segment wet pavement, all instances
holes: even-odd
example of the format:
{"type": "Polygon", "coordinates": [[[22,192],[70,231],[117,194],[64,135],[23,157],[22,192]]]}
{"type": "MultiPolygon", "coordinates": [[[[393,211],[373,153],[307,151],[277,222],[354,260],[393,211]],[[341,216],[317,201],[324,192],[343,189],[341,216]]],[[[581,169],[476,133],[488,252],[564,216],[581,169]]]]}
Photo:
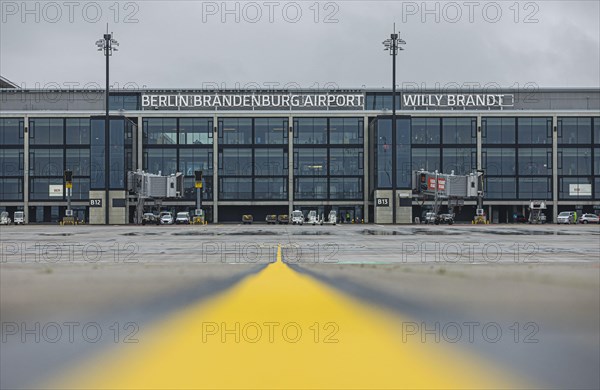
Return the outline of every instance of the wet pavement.
{"type": "Polygon", "coordinates": [[[197,226],[0,226],[0,318],[2,322],[2,347],[0,351],[0,388],[26,388],[87,355],[114,346],[114,323],[121,327],[121,340],[129,323],[142,330],[175,310],[206,299],[239,284],[242,279],[258,273],[275,260],[277,248],[281,246],[281,257],[294,271],[321,282],[374,307],[408,316],[421,329],[443,329],[450,324],[494,324],[504,334],[498,343],[488,336],[470,341],[463,337],[457,342],[545,388],[599,388],[598,368],[600,355],[600,225],[483,225],[423,226],[338,225],[334,226],[232,225],[197,226]],[[56,343],[48,342],[44,324],[98,323],[105,335],[100,342],[77,341],[73,343],[63,337],[56,343]],[[34,328],[39,325],[41,341],[21,331],[34,328]]]}

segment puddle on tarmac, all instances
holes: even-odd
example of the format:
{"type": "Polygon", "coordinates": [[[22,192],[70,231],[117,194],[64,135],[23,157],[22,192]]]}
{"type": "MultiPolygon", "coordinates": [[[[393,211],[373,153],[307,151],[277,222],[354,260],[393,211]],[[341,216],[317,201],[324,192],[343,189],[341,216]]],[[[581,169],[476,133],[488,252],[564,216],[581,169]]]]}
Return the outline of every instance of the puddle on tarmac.
{"type": "Polygon", "coordinates": [[[158,235],[161,233],[151,232],[146,232],[142,233],[134,232],[129,232],[127,233],[123,233],[120,235],[125,236],[151,236],[158,235]]]}
{"type": "MultiPolygon", "coordinates": [[[[386,230],[365,229],[365,230],[360,231],[360,234],[367,235],[380,235],[384,236],[395,235],[431,235],[438,236],[461,235],[466,235],[475,232],[479,234],[494,235],[504,235],[508,236],[521,235],[580,235],[580,232],[555,231],[535,230],[481,230],[477,231],[471,230],[468,231],[464,230],[443,230],[433,229],[429,230],[423,229],[407,229],[406,231],[386,230]]],[[[591,235],[600,235],[600,232],[592,232],[591,235]]]]}
{"type": "Polygon", "coordinates": [[[305,235],[309,236],[318,235],[331,235],[331,232],[325,231],[301,231],[299,232],[295,232],[290,234],[293,235],[305,235]]]}
{"type": "Polygon", "coordinates": [[[219,235],[218,233],[214,232],[192,231],[186,231],[182,232],[177,232],[171,233],[171,235],[176,236],[214,236],[219,235]]]}
{"type": "Polygon", "coordinates": [[[388,230],[390,231],[383,230],[365,229],[360,232],[361,234],[366,235],[397,235],[401,236],[414,235],[460,235],[464,233],[456,231],[438,230],[410,229],[406,231],[388,230]]]}

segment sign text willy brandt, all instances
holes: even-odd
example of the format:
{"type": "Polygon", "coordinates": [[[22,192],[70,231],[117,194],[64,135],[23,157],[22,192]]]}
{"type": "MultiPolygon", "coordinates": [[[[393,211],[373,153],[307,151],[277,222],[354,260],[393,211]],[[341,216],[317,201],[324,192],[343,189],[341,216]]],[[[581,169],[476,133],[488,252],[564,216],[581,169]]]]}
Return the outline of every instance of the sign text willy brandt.
{"type": "Polygon", "coordinates": [[[514,95],[510,94],[405,94],[403,96],[403,105],[406,107],[510,107],[514,106],[514,95]]]}

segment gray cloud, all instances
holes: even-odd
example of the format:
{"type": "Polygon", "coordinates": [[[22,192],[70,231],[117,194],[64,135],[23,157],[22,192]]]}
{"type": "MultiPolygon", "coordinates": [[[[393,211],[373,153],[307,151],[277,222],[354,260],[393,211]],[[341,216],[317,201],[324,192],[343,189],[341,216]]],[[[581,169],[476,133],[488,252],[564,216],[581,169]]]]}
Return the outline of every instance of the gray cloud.
{"type": "MultiPolygon", "coordinates": [[[[51,83],[86,82],[104,83],[104,61],[93,45],[105,30],[107,20],[121,45],[119,50],[111,59],[111,80],[121,85],[128,82],[154,87],[191,88],[211,83],[234,88],[237,84],[293,83],[302,87],[320,87],[329,82],[342,87],[381,87],[389,85],[391,61],[381,42],[390,34],[393,22],[408,43],[398,59],[398,81],[416,83],[434,87],[436,83],[496,83],[506,87],[534,83],[540,86],[577,86],[596,87],[600,85],[600,10],[598,1],[552,1],[518,2],[518,15],[513,1],[478,2],[470,23],[466,2],[427,2],[425,7],[434,12],[424,13],[423,2],[369,1],[320,2],[317,24],[315,2],[278,2],[270,23],[267,2],[239,2],[239,23],[231,12],[222,23],[222,2],[162,1],[120,2],[117,16],[113,2],[78,2],[71,22],[63,2],[55,2],[63,12],[54,24],[49,21],[56,16],[48,2],[28,2],[27,6],[34,13],[24,14],[21,2],[3,1],[0,31],[0,73],[6,78],[29,87],[51,83]],[[95,24],[82,16],[82,9],[94,10],[98,4],[103,16],[95,24]],[[259,22],[251,23],[257,6],[263,13],[259,22]],[[296,23],[290,22],[299,6],[303,14],[296,23]],[[137,23],[123,23],[126,16],[133,12],[137,23]],[[323,18],[332,13],[337,22],[325,23],[323,18]],[[491,22],[498,7],[502,14],[495,23],[491,22]],[[214,6],[221,8],[215,15],[205,13],[214,6]],[[528,16],[538,22],[525,23],[528,16]]],[[[233,10],[236,3],[230,1],[226,6],[233,10]]]]}

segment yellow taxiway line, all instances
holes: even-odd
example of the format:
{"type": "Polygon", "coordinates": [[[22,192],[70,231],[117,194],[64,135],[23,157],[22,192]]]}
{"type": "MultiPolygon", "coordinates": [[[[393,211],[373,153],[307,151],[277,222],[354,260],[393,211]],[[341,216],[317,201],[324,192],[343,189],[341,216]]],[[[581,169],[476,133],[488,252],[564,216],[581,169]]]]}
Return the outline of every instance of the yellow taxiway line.
{"type": "Polygon", "coordinates": [[[276,261],[257,274],[248,277],[215,298],[184,309],[140,332],[139,343],[120,346],[84,364],[52,385],[63,388],[124,389],[202,388],[287,389],[334,389],[401,388],[452,389],[511,388],[528,386],[475,355],[470,354],[456,345],[440,343],[423,343],[419,337],[402,337],[403,322],[414,320],[397,316],[347,296],[309,276],[294,271],[282,261],[281,247],[278,247],[276,261]]]}

